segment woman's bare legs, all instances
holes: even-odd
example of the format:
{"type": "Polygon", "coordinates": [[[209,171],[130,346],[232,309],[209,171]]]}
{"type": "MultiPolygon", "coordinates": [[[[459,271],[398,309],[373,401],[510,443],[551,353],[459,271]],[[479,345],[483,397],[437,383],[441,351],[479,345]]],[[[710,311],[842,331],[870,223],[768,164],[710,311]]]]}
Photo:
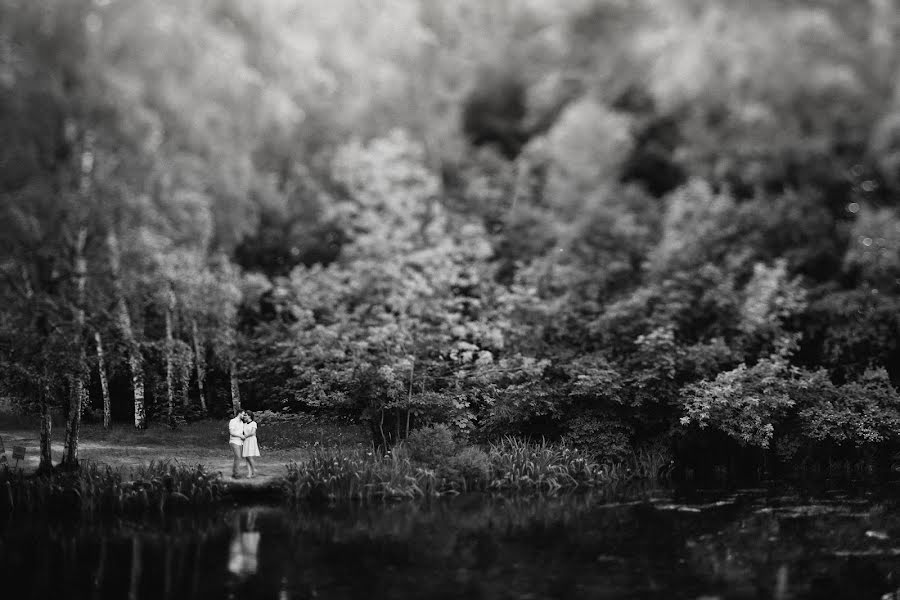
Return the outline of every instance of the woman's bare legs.
{"type": "Polygon", "coordinates": [[[249,457],[245,457],[248,467],[248,478],[251,478],[255,476],[255,457],[251,457],[247,456],[249,457]]]}

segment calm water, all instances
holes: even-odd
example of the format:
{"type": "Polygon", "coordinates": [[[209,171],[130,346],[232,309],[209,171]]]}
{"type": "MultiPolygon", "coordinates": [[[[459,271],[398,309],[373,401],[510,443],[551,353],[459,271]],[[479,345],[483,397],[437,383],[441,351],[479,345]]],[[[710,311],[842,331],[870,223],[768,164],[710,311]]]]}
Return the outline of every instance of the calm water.
{"type": "Polygon", "coordinates": [[[635,489],[551,498],[492,499],[465,497],[424,504],[292,511],[262,506],[139,523],[115,520],[48,523],[27,518],[0,523],[0,584],[12,599],[77,598],[130,600],[233,598],[275,599],[334,598],[776,598],[900,598],[900,498],[890,490],[875,492],[822,491],[809,495],[800,492],[756,490],[684,492],[662,489],[635,489]]]}

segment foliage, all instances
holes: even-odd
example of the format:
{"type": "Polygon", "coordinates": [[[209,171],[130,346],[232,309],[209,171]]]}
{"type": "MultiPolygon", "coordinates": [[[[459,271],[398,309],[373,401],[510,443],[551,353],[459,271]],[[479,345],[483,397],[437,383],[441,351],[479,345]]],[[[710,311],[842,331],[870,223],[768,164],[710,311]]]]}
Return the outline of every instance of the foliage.
{"type": "Polygon", "coordinates": [[[609,480],[609,468],[591,461],[586,455],[566,447],[552,444],[544,440],[538,443],[507,437],[490,446],[489,453],[491,464],[491,489],[504,490],[522,490],[555,491],[565,487],[594,485],[609,480]]]}
{"type": "Polygon", "coordinates": [[[154,512],[164,513],[194,507],[214,505],[222,500],[223,492],[219,474],[209,474],[202,465],[192,467],[172,461],[158,461],[139,467],[130,478],[124,478],[120,471],[90,463],[82,466],[79,470],[55,472],[38,476],[26,476],[20,471],[14,473],[6,467],[0,470],[0,486],[5,487],[6,493],[0,496],[0,500],[7,510],[45,512],[74,512],[139,515],[154,512]]]}
{"type": "Polygon", "coordinates": [[[439,424],[415,430],[407,437],[404,443],[411,459],[433,467],[448,460],[454,453],[457,448],[451,431],[447,426],[439,424]]]}
{"type": "Polygon", "coordinates": [[[478,448],[470,446],[466,446],[447,460],[440,470],[441,475],[454,488],[458,488],[464,492],[484,489],[489,481],[491,470],[491,463],[489,454],[478,448]]]}
{"type": "Polygon", "coordinates": [[[673,455],[666,445],[657,443],[658,444],[643,446],[632,452],[630,456],[621,463],[628,474],[636,479],[653,481],[670,476],[673,469],[674,463],[673,455]]]}
{"type": "Polygon", "coordinates": [[[436,493],[436,478],[433,471],[414,465],[402,450],[396,448],[384,456],[375,455],[370,451],[316,448],[308,459],[300,463],[292,462],[287,465],[287,473],[283,485],[285,496],[290,502],[350,500],[387,500],[405,498],[418,498],[436,493]]]}
{"type": "Polygon", "coordinates": [[[565,444],[601,460],[617,463],[626,459],[632,451],[632,439],[634,435],[633,427],[611,413],[601,413],[597,411],[583,413],[568,422],[568,430],[562,439],[565,444]]]}
{"type": "Polygon", "coordinates": [[[874,445],[897,440],[900,435],[900,397],[884,369],[867,370],[858,380],[837,387],[831,383],[824,372],[820,371],[815,374],[814,398],[799,413],[802,434],[808,438],[820,442],[827,441],[838,445],[847,444],[855,446],[874,445]]]}
{"type": "Polygon", "coordinates": [[[701,428],[712,427],[719,429],[744,444],[767,447],[772,439],[776,425],[794,405],[790,392],[790,383],[800,375],[795,369],[790,367],[784,357],[777,355],[762,359],[752,366],[742,364],[732,370],[719,373],[713,381],[706,380],[686,387],[682,392],[682,402],[686,414],[681,419],[681,425],[695,424],[701,428]]]}
{"type": "Polygon", "coordinates": [[[625,476],[625,470],[615,465],[599,465],[583,454],[568,448],[543,441],[539,443],[513,438],[505,438],[485,450],[470,446],[444,456],[439,462],[428,464],[412,459],[405,446],[399,446],[382,455],[367,451],[338,448],[331,449],[315,448],[307,461],[289,463],[282,486],[285,497],[290,503],[413,499],[443,494],[485,489],[502,491],[547,492],[553,493],[565,488],[596,485],[625,476]]]}
{"type": "Polygon", "coordinates": [[[650,443],[708,444],[722,456],[772,446],[831,444],[835,452],[870,443],[889,454],[898,442],[866,415],[891,423],[890,390],[870,375],[884,369],[891,386],[900,382],[898,165],[897,14],[895,3],[670,2],[595,0],[566,3],[397,0],[360,5],[352,0],[286,0],[250,7],[241,2],[0,0],[0,307],[0,392],[28,414],[65,412],[88,373],[87,418],[101,405],[95,335],[103,338],[114,422],[131,422],[141,386],[150,420],[166,419],[168,398],[175,397],[177,422],[227,414],[237,401],[266,411],[269,448],[346,442],[328,418],[357,422],[383,452],[425,426],[444,425],[460,439],[485,442],[509,435],[564,439],[592,458],[623,461],[650,443]],[[311,437],[284,414],[316,414],[322,429],[311,437]],[[80,266],[86,263],[85,292],[80,294],[80,266]]]}

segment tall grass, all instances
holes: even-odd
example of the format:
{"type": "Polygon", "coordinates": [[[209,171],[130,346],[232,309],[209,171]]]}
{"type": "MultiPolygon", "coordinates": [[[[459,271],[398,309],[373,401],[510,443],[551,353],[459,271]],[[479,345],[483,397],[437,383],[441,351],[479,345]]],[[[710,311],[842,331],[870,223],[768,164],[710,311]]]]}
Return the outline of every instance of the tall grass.
{"type": "Polygon", "coordinates": [[[537,443],[512,437],[505,437],[497,443],[491,445],[488,453],[490,461],[490,488],[500,490],[534,490],[554,492],[564,488],[582,486],[591,486],[610,481],[613,473],[607,468],[591,460],[583,454],[570,448],[544,441],[537,443]]]}
{"type": "Polygon", "coordinates": [[[652,447],[650,448],[641,448],[634,452],[625,460],[624,465],[632,477],[653,481],[664,478],[669,477],[674,467],[674,462],[670,453],[665,447],[652,447]]]}
{"type": "Polygon", "coordinates": [[[301,463],[292,461],[288,464],[283,489],[286,499],[292,502],[306,501],[410,499],[438,494],[435,472],[424,467],[414,465],[402,447],[397,447],[382,457],[371,451],[321,448],[315,448],[308,460],[301,463]]]}
{"type": "Polygon", "coordinates": [[[486,452],[472,447],[465,447],[441,464],[429,465],[411,460],[402,444],[385,455],[356,450],[316,448],[306,462],[288,464],[283,486],[284,497],[290,502],[318,501],[411,499],[476,490],[554,492],[581,486],[590,487],[609,482],[619,477],[623,471],[596,463],[576,450],[543,441],[539,443],[508,437],[490,446],[486,452]]]}
{"type": "Polygon", "coordinates": [[[20,471],[0,470],[0,510],[19,512],[78,512],[113,514],[143,514],[151,511],[163,513],[174,509],[212,505],[220,501],[222,496],[222,487],[219,480],[220,475],[208,473],[203,466],[190,467],[173,461],[156,461],[137,469],[132,475],[134,479],[126,480],[120,471],[87,462],[77,471],[56,471],[50,474],[26,476],[20,471]]]}

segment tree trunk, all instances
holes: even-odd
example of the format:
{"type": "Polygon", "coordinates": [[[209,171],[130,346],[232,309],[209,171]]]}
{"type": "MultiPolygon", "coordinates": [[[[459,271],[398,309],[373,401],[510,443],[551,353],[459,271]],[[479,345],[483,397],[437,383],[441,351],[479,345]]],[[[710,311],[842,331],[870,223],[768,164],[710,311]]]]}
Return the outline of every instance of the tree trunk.
{"type": "Polygon", "coordinates": [[[73,372],[67,416],[63,465],[73,468],[78,466],[78,446],[82,407],[85,393],[86,356],[83,337],[85,320],[86,261],[84,254],[87,232],[86,227],[82,227],[78,233],[75,245],[74,274],[74,281],[76,290],[75,303],[75,326],[74,341],[78,358],[75,373],[73,372]]]}
{"type": "Polygon", "coordinates": [[[409,435],[410,423],[410,416],[412,404],[413,384],[414,378],[413,380],[414,372],[415,362],[414,359],[411,365],[409,388],[408,399],[407,404],[406,419],[405,436],[407,439],[409,435]]]}
{"type": "MultiPolygon", "coordinates": [[[[52,457],[51,444],[52,422],[50,409],[51,391],[48,369],[45,362],[38,391],[40,414],[39,464],[38,473],[46,473],[52,471],[52,457]]],[[[35,319],[36,325],[43,336],[47,337],[45,322],[40,316],[40,312],[36,311],[35,319]]],[[[27,273],[23,268],[23,275],[27,297],[31,299],[34,293],[27,273]]]]}
{"type": "Polygon", "coordinates": [[[134,426],[137,430],[146,428],[146,418],[143,367],[141,353],[134,334],[131,321],[122,287],[120,273],[120,253],[117,236],[111,229],[107,234],[107,244],[109,252],[109,259],[115,297],[117,325],[125,342],[133,388],[134,414],[134,426]]]}
{"type": "Polygon", "coordinates": [[[230,383],[232,406],[235,415],[241,410],[241,404],[238,380],[236,369],[236,362],[233,350],[229,360],[230,383]]]}
{"type": "Polygon", "coordinates": [[[189,386],[191,371],[191,364],[187,358],[186,358],[180,362],[178,366],[179,370],[179,382],[182,402],[182,406],[186,409],[190,406],[189,391],[189,386]]]}
{"type": "Polygon", "coordinates": [[[196,319],[192,319],[191,323],[192,327],[192,336],[194,355],[194,364],[195,364],[202,412],[206,415],[207,409],[205,394],[205,375],[204,358],[201,351],[201,347],[196,319]]]}
{"type": "Polygon", "coordinates": [[[95,339],[98,364],[98,369],[102,392],[103,402],[103,425],[104,429],[109,429],[111,424],[111,406],[108,380],[105,365],[105,361],[101,335],[99,331],[95,331],[95,339]]]}
{"type": "Polygon", "coordinates": [[[167,400],[168,421],[170,426],[174,426],[174,407],[175,401],[174,378],[174,356],[173,317],[176,301],[174,287],[170,282],[167,293],[167,302],[165,316],[166,342],[165,356],[166,372],[167,400]]]}
{"type": "Polygon", "coordinates": [[[41,386],[40,399],[40,461],[38,469],[40,473],[52,471],[51,433],[52,427],[52,420],[50,410],[50,387],[45,375],[41,386]]]}

